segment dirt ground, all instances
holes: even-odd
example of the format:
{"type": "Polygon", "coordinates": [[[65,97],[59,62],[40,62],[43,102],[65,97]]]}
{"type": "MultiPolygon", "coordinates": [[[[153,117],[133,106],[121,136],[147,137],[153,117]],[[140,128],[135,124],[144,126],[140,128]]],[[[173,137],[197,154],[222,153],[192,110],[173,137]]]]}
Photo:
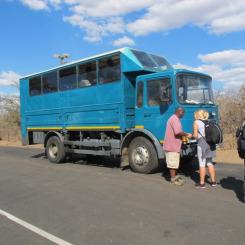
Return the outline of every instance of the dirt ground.
{"type": "Polygon", "coordinates": [[[240,158],[239,158],[238,154],[236,150],[219,150],[221,149],[217,150],[217,153],[216,162],[221,163],[228,163],[243,164],[244,162],[245,161],[240,158]]]}
{"type": "Polygon", "coordinates": [[[39,144],[24,146],[23,147],[20,141],[14,142],[16,141],[10,141],[0,140],[0,147],[8,146],[9,147],[20,147],[35,148],[42,148],[43,146],[44,145],[39,144]]]}
{"type": "MultiPolygon", "coordinates": [[[[241,159],[239,157],[236,150],[226,150],[218,149],[217,152],[217,156],[215,160],[218,163],[227,163],[242,164],[245,162],[241,159]]],[[[43,145],[41,144],[32,145],[24,146],[21,145],[21,142],[5,141],[0,141],[0,147],[8,146],[17,147],[35,148],[43,148],[43,145]]]]}

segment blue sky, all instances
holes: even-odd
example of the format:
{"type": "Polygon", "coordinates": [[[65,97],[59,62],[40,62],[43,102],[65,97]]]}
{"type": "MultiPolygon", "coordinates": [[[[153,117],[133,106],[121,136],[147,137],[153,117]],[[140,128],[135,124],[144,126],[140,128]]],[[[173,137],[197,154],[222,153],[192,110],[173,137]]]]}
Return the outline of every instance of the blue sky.
{"type": "Polygon", "coordinates": [[[209,73],[213,76],[215,88],[229,88],[238,87],[245,83],[245,1],[235,0],[212,1],[208,0],[184,0],[180,1],[174,0],[92,0],[0,0],[0,26],[1,30],[0,43],[0,93],[13,93],[17,91],[10,85],[17,82],[19,76],[47,69],[57,65],[58,61],[52,55],[56,53],[67,53],[71,54],[70,61],[125,46],[131,46],[137,49],[143,50],[165,56],[172,64],[178,67],[184,67],[209,73]]]}

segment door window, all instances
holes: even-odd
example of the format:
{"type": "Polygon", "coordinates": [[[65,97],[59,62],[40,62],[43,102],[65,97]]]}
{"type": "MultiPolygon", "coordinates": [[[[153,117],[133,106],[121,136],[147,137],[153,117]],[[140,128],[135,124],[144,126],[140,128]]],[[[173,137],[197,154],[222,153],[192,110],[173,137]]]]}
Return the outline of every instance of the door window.
{"type": "Polygon", "coordinates": [[[137,97],[137,107],[139,108],[143,106],[143,82],[139,82],[138,84],[137,97]]]}
{"type": "Polygon", "coordinates": [[[168,104],[171,102],[171,83],[169,78],[166,78],[162,79],[156,79],[148,81],[147,86],[148,102],[148,106],[157,106],[161,105],[168,104]]]}

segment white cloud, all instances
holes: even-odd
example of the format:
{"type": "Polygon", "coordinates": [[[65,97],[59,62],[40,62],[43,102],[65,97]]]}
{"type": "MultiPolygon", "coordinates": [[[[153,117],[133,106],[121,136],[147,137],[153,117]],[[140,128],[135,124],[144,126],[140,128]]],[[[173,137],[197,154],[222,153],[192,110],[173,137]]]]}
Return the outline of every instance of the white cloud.
{"type": "Polygon", "coordinates": [[[12,71],[4,71],[0,72],[0,87],[7,86],[16,86],[14,87],[18,86],[19,83],[20,75],[12,71]]]}
{"type": "Polygon", "coordinates": [[[179,64],[175,65],[176,68],[181,68],[194,70],[206,73],[212,76],[214,81],[218,81],[223,83],[226,88],[229,87],[229,88],[234,87],[238,87],[245,84],[245,50],[224,50],[226,51],[216,52],[204,55],[198,54],[198,58],[205,63],[197,67],[193,67],[185,65],[179,64]]]}
{"type": "Polygon", "coordinates": [[[64,2],[72,5],[71,10],[73,12],[77,14],[80,14],[84,16],[95,17],[101,17],[120,16],[147,8],[156,2],[158,1],[154,0],[133,0],[135,1],[129,0],[95,0],[91,1],[87,0],[65,0],[64,2]]]}
{"type": "Polygon", "coordinates": [[[69,23],[73,25],[73,26],[77,26],[81,29],[85,31],[86,35],[85,35],[84,39],[89,41],[92,42],[97,42],[101,40],[103,36],[107,36],[110,34],[119,34],[124,33],[124,25],[123,20],[119,17],[111,17],[106,20],[101,20],[96,22],[92,20],[88,19],[76,14],[76,15],[69,16],[63,17],[64,21],[69,23]]]}
{"type": "Polygon", "coordinates": [[[231,66],[245,66],[245,50],[225,50],[225,51],[210,53],[212,54],[207,54],[205,55],[199,54],[198,57],[201,61],[208,63],[214,63],[220,65],[227,65],[227,64],[231,66]]]}
{"type": "Polygon", "coordinates": [[[101,40],[105,36],[121,33],[128,33],[136,36],[143,35],[147,35],[154,32],[163,32],[178,28],[187,25],[194,25],[205,29],[210,33],[219,35],[236,31],[245,30],[245,1],[243,0],[161,0],[92,0],[19,0],[25,5],[35,10],[44,10],[62,8],[69,13],[62,19],[85,31],[85,39],[92,42],[96,42],[101,40]]]}
{"type": "Polygon", "coordinates": [[[48,2],[45,0],[20,0],[23,4],[27,6],[31,9],[36,10],[47,10],[48,8],[48,2]]]}
{"type": "Polygon", "coordinates": [[[124,37],[118,39],[113,42],[113,45],[116,46],[131,46],[135,45],[135,42],[130,38],[126,36],[122,36],[124,37]]]}
{"type": "Polygon", "coordinates": [[[232,1],[228,0],[184,0],[180,1],[176,0],[164,0],[162,1],[155,1],[155,3],[147,9],[146,13],[141,17],[128,25],[129,30],[137,35],[145,35],[152,32],[165,31],[181,27],[185,25],[192,24],[209,29],[212,33],[221,34],[245,29],[244,17],[245,15],[245,0],[236,0],[232,1]]]}
{"type": "Polygon", "coordinates": [[[33,10],[48,10],[52,7],[56,8],[54,9],[59,9],[60,5],[62,4],[63,0],[20,0],[21,3],[26,6],[33,10]]]}

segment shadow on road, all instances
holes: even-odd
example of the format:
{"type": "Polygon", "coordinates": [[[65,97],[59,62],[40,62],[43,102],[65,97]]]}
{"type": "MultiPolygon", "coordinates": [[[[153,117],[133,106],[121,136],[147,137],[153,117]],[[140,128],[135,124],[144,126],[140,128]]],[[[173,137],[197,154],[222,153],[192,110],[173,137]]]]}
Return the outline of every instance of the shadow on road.
{"type": "Polygon", "coordinates": [[[66,162],[69,163],[85,165],[97,166],[101,167],[114,168],[119,168],[120,166],[120,159],[118,158],[105,157],[97,156],[84,156],[74,155],[70,157],[69,158],[66,162]]]}
{"type": "Polygon", "coordinates": [[[46,158],[44,151],[43,153],[37,154],[30,157],[34,158],[46,158]]]}
{"type": "MultiPolygon", "coordinates": [[[[63,163],[69,163],[76,164],[87,165],[96,166],[112,168],[119,168],[120,166],[120,159],[116,158],[109,157],[95,156],[87,156],[76,154],[72,155],[68,155],[66,159],[63,163]]],[[[31,158],[41,158],[46,159],[48,160],[45,154],[45,152],[42,153],[34,155],[32,155],[31,158]]]]}
{"type": "MultiPolygon", "coordinates": [[[[186,177],[191,179],[194,183],[198,183],[199,179],[198,167],[195,162],[188,163],[181,161],[180,164],[179,168],[177,172],[178,174],[186,177]]],[[[167,181],[170,181],[170,174],[165,162],[164,162],[161,168],[162,173],[162,177],[167,181]]]]}
{"type": "MultiPolygon", "coordinates": [[[[75,154],[77,155],[72,155],[68,156],[68,157],[64,163],[70,163],[74,164],[87,165],[103,167],[110,168],[120,168],[120,158],[107,157],[97,156],[89,156],[79,155],[75,154]]],[[[244,202],[243,181],[235,178],[236,177],[228,177],[220,180],[220,184],[224,189],[233,190],[240,202],[244,202]]],[[[198,183],[199,181],[198,165],[194,163],[189,164],[181,163],[178,173],[185,176],[190,178],[194,183],[198,183]]],[[[170,175],[165,162],[161,160],[159,169],[153,173],[162,173],[162,177],[167,181],[170,181],[170,175]]],[[[37,154],[30,157],[34,158],[46,158],[44,151],[43,153],[37,154]]],[[[121,169],[126,170],[130,169],[130,166],[126,166],[121,169]]],[[[210,183],[208,175],[205,182],[210,183]]]]}
{"type": "MultiPolygon", "coordinates": [[[[180,164],[180,166],[177,172],[178,174],[186,177],[191,179],[194,183],[199,183],[200,179],[199,172],[199,168],[198,161],[193,160],[192,162],[183,162],[183,160],[180,164]]],[[[166,181],[170,181],[170,174],[168,169],[167,168],[166,163],[165,166],[164,170],[162,174],[162,177],[165,178],[166,181]]],[[[209,184],[211,184],[210,176],[207,174],[205,177],[205,182],[209,184]]]]}
{"type": "Polygon", "coordinates": [[[235,178],[233,177],[228,177],[220,180],[220,185],[225,189],[233,190],[234,191],[236,195],[239,200],[239,201],[244,202],[244,198],[243,185],[243,181],[235,178]]]}

